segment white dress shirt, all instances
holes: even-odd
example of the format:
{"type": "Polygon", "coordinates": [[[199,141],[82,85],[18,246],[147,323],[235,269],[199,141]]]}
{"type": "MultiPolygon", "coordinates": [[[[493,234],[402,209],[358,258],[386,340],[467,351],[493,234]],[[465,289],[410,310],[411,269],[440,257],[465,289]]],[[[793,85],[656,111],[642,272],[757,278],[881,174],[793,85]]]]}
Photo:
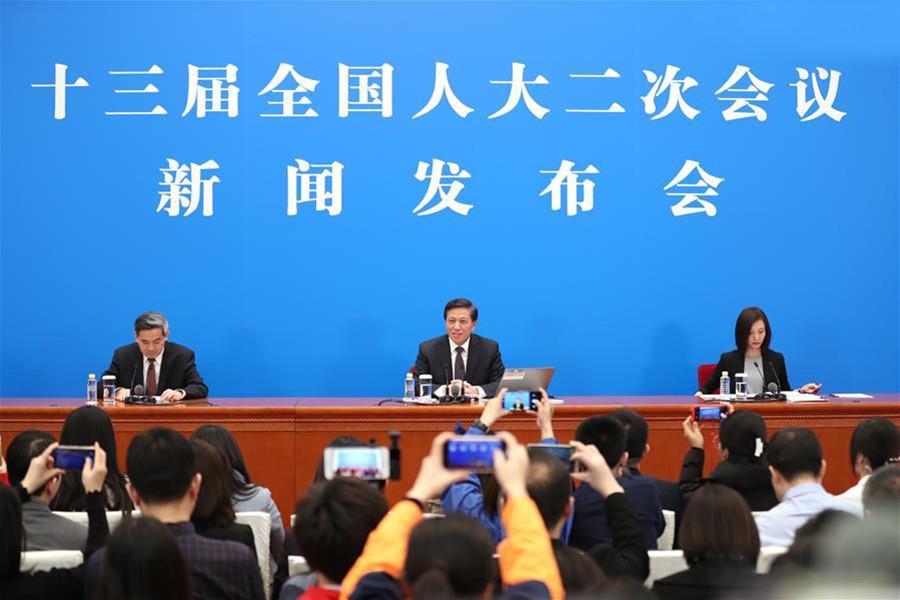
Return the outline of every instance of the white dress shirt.
{"type": "Polygon", "coordinates": [[[862,518],[863,514],[862,507],[838,498],[826,492],[819,483],[806,483],[795,486],[787,491],[779,504],[768,511],[755,516],[762,547],[771,546],[791,547],[796,530],[825,509],[835,509],[845,511],[862,518]]]}

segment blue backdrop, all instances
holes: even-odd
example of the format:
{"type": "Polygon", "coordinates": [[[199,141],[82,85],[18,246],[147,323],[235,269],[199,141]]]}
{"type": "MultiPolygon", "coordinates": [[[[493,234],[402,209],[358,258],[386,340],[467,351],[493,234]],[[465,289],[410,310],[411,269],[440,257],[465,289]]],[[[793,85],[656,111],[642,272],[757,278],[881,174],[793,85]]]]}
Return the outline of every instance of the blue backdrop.
{"type": "Polygon", "coordinates": [[[132,319],[146,309],[168,315],[174,340],[192,347],[213,396],[398,394],[420,340],[442,333],[441,307],[450,297],[470,296],[482,310],[477,332],[499,340],[506,366],[558,366],[552,390],[560,395],[690,393],[696,389],[696,366],[733,347],[733,322],[744,305],[764,306],[774,327],[773,348],[785,353],[792,382],[824,381],[826,391],[897,391],[900,387],[898,111],[900,48],[898,4],[880,2],[334,3],[2,2],[2,196],[0,230],[0,396],[79,396],[88,372],[102,372],[116,347],[132,340],[132,319]],[[157,213],[167,157],[184,164],[216,161],[212,216],[157,213]],[[343,163],[342,213],[332,217],[306,202],[287,216],[287,169],[297,159],[343,163]],[[393,117],[368,112],[339,117],[339,66],[393,66],[393,117]],[[414,178],[418,163],[436,159],[457,163],[471,175],[457,199],[474,206],[466,217],[447,210],[426,217],[413,214],[429,184],[414,178]],[[236,65],[239,114],[187,112],[188,66],[222,67],[236,65]],[[688,159],[719,178],[716,216],[671,214],[675,199],[663,191],[688,159]],[[569,217],[540,195],[563,160],[596,167],[593,209],[569,217]],[[274,95],[258,96],[283,62],[320,84],[307,96],[316,118],[263,118],[274,95]],[[719,90],[739,64],[773,86],[760,103],[768,118],[725,121],[719,90]],[[692,121],[679,109],[655,121],[670,94],[657,96],[655,113],[645,114],[642,98],[652,88],[644,70],[661,75],[669,64],[699,83],[682,94],[699,113],[692,121]],[[847,114],[839,122],[827,114],[803,123],[797,112],[798,67],[809,71],[807,97],[816,78],[824,98],[831,80],[818,79],[817,67],[842,73],[833,108],[847,114]],[[535,101],[551,111],[538,120],[522,102],[505,116],[489,119],[508,97],[513,62],[525,63],[525,80],[543,76],[549,84],[526,86],[535,101]],[[475,112],[463,119],[446,103],[414,120],[433,92],[436,62],[448,63],[452,91],[475,112]],[[54,90],[55,64],[67,64],[66,84],[83,77],[88,87],[66,87],[65,119],[54,118],[54,90]],[[112,116],[105,112],[152,109],[158,103],[168,112],[161,116],[112,116]],[[606,108],[616,101],[625,113],[569,113],[566,108],[606,108]],[[110,71],[144,71],[155,64],[164,72],[150,76],[110,75],[110,71]],[[601,74],[613,67],[620,78],[572,78],[570,74],[601,74]],[[120,94],[151,83],[159,94],[120,94]]]}

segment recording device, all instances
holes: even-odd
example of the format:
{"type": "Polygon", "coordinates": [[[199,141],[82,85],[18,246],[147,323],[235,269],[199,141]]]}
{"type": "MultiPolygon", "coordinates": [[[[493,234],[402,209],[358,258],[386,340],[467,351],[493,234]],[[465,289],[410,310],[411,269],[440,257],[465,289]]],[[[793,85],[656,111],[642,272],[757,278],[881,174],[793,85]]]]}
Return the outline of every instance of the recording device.
{"type": "Polygon", "coordinates": [[[391,445],[389,449],[389,471],[390,479],[395,480],[401,480],[401,450],[399,446],[400,431],[393,430],[388,433],[391,440],[391,445]]]}
{"type": "Polygon", "coordinates": [[[725,419],[728,413],[728,406],[721,404],[717,404],[713,405],[700,405],[692,407],[692,420],[696,422],[709,421],[714,421],[719,422],[725,419]]]}
{"type": "Polygon", "coordinates": [[[336,477],[353,476],[368,480],[387,480],[391,475],[390,449],[385,447],[355,446],[357,447],[328,447],[324,449],[323,468],[325,478],[330,480],[336,477]]]}
{"type": "Polygon", "coordinates": [[[450,372],[446,363],[443,366],[444,379],[447,383],[444,387],[444,394],[440,399],[440,403],[469,403],[478,399],[469,396],[465,394],[464,382],[450,379],[450,372]]]}
{"type": "Polygon", "coordinates": [[[127,404],[149,405],[153,405],[157,404],[156,397],[145,395],[144,385],[138,384],[132,388],[132,392],[130,396],[126,397],[125,402],[127,404]]]}
{"type": "Polygon", "coordinates": [[[541,399],[542,395],[540,391],[507,391],[503,399],[503,409],[511,411],[538,410],[534,402],[535,399],[541,399]]]}
{"type": "MultiPolygon", "coordinates": [[[[772,365],[772,371],[774,374],[777,382],[769,382],[766,391],[760,394],[755,395],[753,400],[786,400],[786,395],[780,392],[781,384],[777,371],[772,365]]],[[[763,372],[757,362],[758,361],[754,361],[754,366],[759,373],[763,381],[765,381],[765,377],[763,372]]]]}
{"type": "Polygon", "coordinates": [[[458,436],[448,439],[443,448],[443,462],[445,467],[449,469],[463,469],[478,472],[489,472],[493,470],[493,455],[496,449],[506,453],[506,446],[504,441],[494,436],[458,436]]]}
{"type": "Polygon", "coordinates": [[[94,446],[60,445],[52,453],[55,468],[79,471],[83,469],[87,458],[94,460],[94,446]]]}
{"type": "Polygon", "coordinates": [[[573,461],[572,456],[575,450],[573,446],[565,444],[528,444],[527,449],[536,449],[547,453],[562,461],[570,472],[575,472],[581,470],[581,464],[576,461],[573,461]]]}

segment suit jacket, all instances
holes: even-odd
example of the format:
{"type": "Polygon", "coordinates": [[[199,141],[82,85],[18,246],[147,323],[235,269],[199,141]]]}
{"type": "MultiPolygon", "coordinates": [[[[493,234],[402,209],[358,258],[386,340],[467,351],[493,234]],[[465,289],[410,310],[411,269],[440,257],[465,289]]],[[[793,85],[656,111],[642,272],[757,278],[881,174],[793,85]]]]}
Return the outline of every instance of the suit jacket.
{"type": "MultiPolygon", "coordinates": [[[[614,542],[603,497],[587,484],[582,484],[574,494],[574,514],[568,544],[587,552],[599,544],[614,542]]],[[[665,523],[661,508],[659,491],[655,482],[652,478],[642,475],[624,475],[618,479],[642,528],[646,549],[657,550],[657,539],[662,533],[665,527],[665,523]]]]}
{"type": "Polygon", "coordinates": [[[83,525],[52,513],[48,505],[34,500],[29,500],[22,505],[23,522],[26,535],[26,551],[57,550],[71,550],[84,551],[88,536],[88,529],[83,525]]]}
{"type": "MultiPolygon", "coordinates": [[[[158,394],[167,389],[183,389],[186,394],[185,399],[204,398],[208,397],[208,389],[196,368],[194,351],[173,342],[166,342],[161,365],[157,365],[159,369],[158,394]]],[[[122,347],[115,351],[110,365],[103,375],[112,375],[116,377],[116,386],[131,389],[138,384],[147,387],[143,375],[143,356],[136,342],[122,347]]]]}
{"type": "MultiPolygon", "coordinates": [[[[735,373],[744,372],[744,354],[739,350],[734,350],[722,354],[715,368],[701,390],[705,394],[712,394],[719,386],[719,380],[723,371],[727,371],[730,379],[730,390],[726,391],[722,390],[720,393],[735,393],[735,373]]],[[[781,391],[792,389],[789,384],[784,358],[782,354],[770,349],[762,351],[762,360],[760,366],[764,375],[764,390],[771,381],[777,384],[781,391]]]]}
{"type": "Polygon", "coordinates": [[[707,482],[721,483],[737,491],[748,503],[752,511],[767,511],[779,503],[775,494],[767,464],[765,460],[754,462],[743,460],[724,460],[717,465],[705,480],[702,475],[705,454],[703,449],[691,448],[685,453],[679,484],[686,502],[696,490],[707,482]]]}
{"type": "MultiPolygon", "coordinates": [[[[470,338],[466,368],[466,381],[475,386],[482,386],[487,397],[494,397],[505,370],[497,342],[473,333],[470,338]]],[[[451,354],[449,336],[443,335],[421,343],[413,372],[417,382],[420,375],[427,374],[432,375],[435,390],[439,387],[448,383],[448,377],[452,379],[453,365],[451,354]]]]}

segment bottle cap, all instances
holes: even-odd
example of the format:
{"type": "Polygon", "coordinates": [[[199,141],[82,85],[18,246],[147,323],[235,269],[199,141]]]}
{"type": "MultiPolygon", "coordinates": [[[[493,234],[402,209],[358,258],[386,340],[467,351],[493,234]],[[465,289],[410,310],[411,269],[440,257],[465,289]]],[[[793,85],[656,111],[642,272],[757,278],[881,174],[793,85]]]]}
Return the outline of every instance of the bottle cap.
{"type": "Polygon", "coordinates": [[[406,375],[406,379],[411,379],[413,378],[413,374],[411,372],[407,372],[406,375]]]}
{"type": "Polygon", "coordinates": [[[722,371],[722,376],[728,376],[728,372],[726,371],[722,371]]]}
{"type": "Polygon", "coordinates": [[[735,377],[741,377],[746,378],[747,376],[747,374],[745,373],[737,373],[736,372],[735,377]]]}
{"type": "Polygon", "coordinates": [[[94,373],[90,373],[88,377],[90,379],[96,379],[96,377],[94,373]]]}

